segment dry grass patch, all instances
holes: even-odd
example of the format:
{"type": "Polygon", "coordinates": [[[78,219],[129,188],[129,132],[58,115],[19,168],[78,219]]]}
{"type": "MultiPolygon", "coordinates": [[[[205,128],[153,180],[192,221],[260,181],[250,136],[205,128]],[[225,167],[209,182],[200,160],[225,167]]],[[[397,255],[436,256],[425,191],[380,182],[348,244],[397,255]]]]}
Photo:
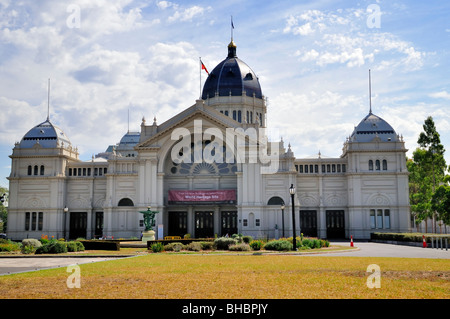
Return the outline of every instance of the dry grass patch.
{"type": "Polygon", "coordinates": [[[0,277],[0,285],[4,294],[12,298],[138,298],[205,299],[262,298],[266,299],[313,298],[444,298],[450,298],[450,261],[433,259],[334,257],[321,257],[270,255],[257,256],[247,255],[238,256],[200,255],[149,254],[144,256],[81,265],[81,288],[67,288],[66,281],[69,275],[64,268],[0,277]],[[365,271],[370,264],[378,264],[381,270],[381,289],[369,289],[366,284],[369,273],[365,271]]]}

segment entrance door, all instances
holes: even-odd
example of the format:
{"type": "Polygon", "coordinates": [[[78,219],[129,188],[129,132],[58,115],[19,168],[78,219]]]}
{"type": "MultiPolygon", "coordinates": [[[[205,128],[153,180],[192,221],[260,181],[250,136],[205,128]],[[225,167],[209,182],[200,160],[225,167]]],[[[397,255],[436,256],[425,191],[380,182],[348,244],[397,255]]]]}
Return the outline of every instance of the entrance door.
{"type": "Polygon", "coordinates": [[[102,237],[103,235],[103,212],[96,212],[95,215],[95,225],[94,238],[96,238],[97,239],[102,237]]]}
{"type": "Polygon", "coordinates": [[[169,212],[169,216],[168,235],[171,236],[179,236],[183,238],[187,233],[187,212],[169,212]]]}
{"type": "Polygon", "coordinates": [[[237,222],[237,212],[222,212],[221,215],[221,235],[224,236],[227,234],[230,236],[238,233],[237,222]]]}
{"type": "Polygon", "coordinates": [[[311,237],[317,237],[317,212],[314,210],[300,210],[300,222],[301,232],[302,232],[304,236],[311,237]]]}
{"type": "Polygon", "coordinates": [[[71,239],[82,238],[86,238],[87,220],[87,212],[71,212],[70,215],[70,225],[69,238],[71,239]]]}
{"type": "Polygon", "coordinates": [[[214,237],[214,216],[213,212],[195,212],[195,237],[198,238],[203,238],[214,237]]]}
{"type": "Polygon", "coordinates": [[[327,210],[326,212],[327,234],[327,238],[345,238],[345,214],[343,210],[327,210]]]}

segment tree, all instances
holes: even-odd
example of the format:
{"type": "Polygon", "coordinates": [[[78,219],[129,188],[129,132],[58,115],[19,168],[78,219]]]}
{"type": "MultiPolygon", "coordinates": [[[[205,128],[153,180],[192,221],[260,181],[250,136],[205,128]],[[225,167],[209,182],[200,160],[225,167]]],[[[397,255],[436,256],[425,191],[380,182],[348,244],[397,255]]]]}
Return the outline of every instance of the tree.
{"type": "Polygon", "coordinates": [[[431,202],[433,210],[437,212],[437,217],[442,220],[445,225],[450,225],[450,185],[442,185],[437,188],[435,193],[433,194],[431,202]]]}
{"type": "Polygon", "coordinates": [[[420,221],[425,221],[425,226],[427,229],[427,220],[431,217],[434,221],[434,232],[436,232],[436,224],[437,212],[433,207],[431,201],[438,185],[444,181],[447,166],[444,157],[445,148],[440,141],[440,136],[436,128],[433,118],[430,115],[425,121],[423,127],[424,131],[420,133],[418,141],[419,146],[413,154],[413,159],[407,163],[410,174],[409,178],[411,210],[420,221]]]}

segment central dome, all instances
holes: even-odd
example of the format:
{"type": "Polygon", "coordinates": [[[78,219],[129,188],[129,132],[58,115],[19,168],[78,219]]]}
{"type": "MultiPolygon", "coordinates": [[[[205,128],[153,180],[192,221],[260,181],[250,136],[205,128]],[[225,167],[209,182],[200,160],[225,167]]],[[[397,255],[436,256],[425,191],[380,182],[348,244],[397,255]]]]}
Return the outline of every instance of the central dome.
{"type": "Polygon", "coordinates": [[[368,142],[372,141],[374,137],[378,137],[383,142],[389,141],[393,141],[397,140],[397,136],[393,128],[384,120],[378,116],[370,112],[359,124],[355,129],[351,136],[359,142],[368,142]]]}
{"type": "Polygon", "coordinates": [[[203,87],[202,98],[204,100],[215,97],[216,95],[223,96],[240,96],[245,95],[262,99],[263,97],[259,81],[256,75],[250,67],[236,56],[236,46],[232,40],[228,46],[228,54],[227,58],[217,65],[209,75],[203,87]]]}

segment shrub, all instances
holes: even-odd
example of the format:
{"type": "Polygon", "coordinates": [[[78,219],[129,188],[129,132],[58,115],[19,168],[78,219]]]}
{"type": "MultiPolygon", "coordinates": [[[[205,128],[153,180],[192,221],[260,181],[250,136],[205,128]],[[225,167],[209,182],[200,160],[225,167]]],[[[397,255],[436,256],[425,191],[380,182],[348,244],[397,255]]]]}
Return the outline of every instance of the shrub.
{"type": "Polygon", "coordinates": [[[158,253],[163,251],[164,249],[164,247],[162,243],[160,242],[156,243],[155,243],[151,245],[151,249],[154,253],[158,253]]]}
{"type": "Polygon", "coordinates": [[[221,237],[216,239],[215,239],[214,243],[217,249],[220,250],[228,250],[229,246],[237,244],[237,240],[233,238],[221,237]]]}
{"type": "Polygon", "coordinates": [[[30,238],[31,239],[23,239],[22,241],[22,245],[25,246],[30,246],[34,248],[38,248],[38,247],[42,246],[42,244],[39,240],[30,238]]]}
{"type": "Polygon", "coordinates": [[[201,244],[201,249],[204,250],[213,250],[214,248],[214,242],[212,241],[203,241],[199,243],[201,244]]]}
{"type": "Polygon", "coordinates": [[[190,251],[200,251],[202,249],[202,245],[198,242],[191,242],[190,244],[186,245],[186,249],[190,251]]]}
{"type": "Polygon", "coordinates": [[[67,251],[70,252],[74,252],[78,251],[78,246],[77,248],[76,242],[68,242],[66,243],[67,251]]]}
{"type": "Polygon", "coordinates": [[[35,252],[35,254],[43,254],[48,253],[53,254],[62,253],[66,253],[68,250],[66,244],[55,240],[53,240],[48,243],[37,248],[35,252]]]}
{"type": "Polygon", "coordinates": [[[75,241],[77,247],[77,251],[84,251],[85,249],[84,245],[82,245],[84,244],[78,241],[75,241]]]}
{"type": "Polygon", "coordinates": [[[262,247],[263,249],[264,243],[262,241],[258,240],[252,240],[249,244],[252,249],[256,251],[261,249],[262,247]]]}
{"type": "Polygon", "coordinates": [[[320,240],[321,242],[321,247],[329,247],[330,243],[328,240],[324,240],[322,239],[320,240]]]}
{"type": "Polygon", "coordinates": [[[249,244],[253,239],[253,237],[251,236],[243,236],[242,238],[243,242],[249,244]]]}
{"type": "Polygon", "coordinates": [[[239,244],[231,245],[229,246],[229,250],[232,251],[250,251],[251,249],[250,245],[246,243],[237,243],[239,244]]]}
{"type": "Polygon", "coordinates": [[[293,244],[287,240],[273,240],[268,242],[264,245],[264,249],[267,250],[283,251],[292,250],[293,248],[293,244]]]}
{"type": "Polygon", "coordinates": [[[175,243],[170,243],[164,246],[164,250],[167,251],[173,251],[177,252],[181,251],[184,247],[184,245],[182,243],[178,242],[173,242],[175,243]]]}
{"type": "Polygon", "coordinates": [[[22,246],[22,244],[21,243],[17,243],[10,240],[5,239],[1,239],[0,242],[0,252],[5,252],[20,251],[22,246]]]}

